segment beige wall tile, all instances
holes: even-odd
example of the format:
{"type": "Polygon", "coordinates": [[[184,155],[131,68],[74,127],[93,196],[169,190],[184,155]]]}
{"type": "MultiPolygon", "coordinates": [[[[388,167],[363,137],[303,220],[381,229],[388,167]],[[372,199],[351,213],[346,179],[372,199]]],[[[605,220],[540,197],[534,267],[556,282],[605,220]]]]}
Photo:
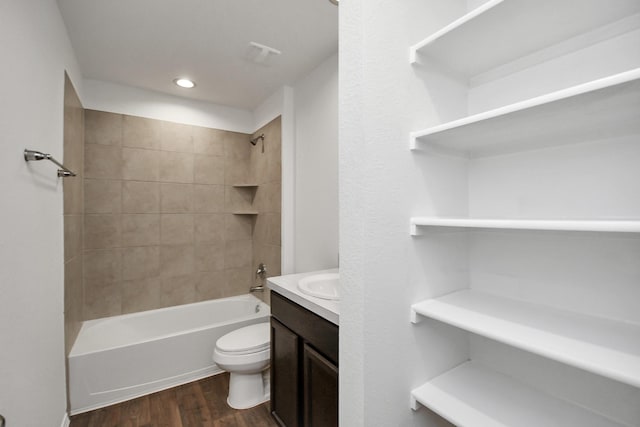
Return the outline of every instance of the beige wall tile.
{"type": "Polygon", "coordinates": [[[250,139],[250,135],[233,133],[229,132],[225,141],[225,184],[230,185],[241,183],[252,182],[252,177],[250,173],[250,160],[252,145],[248,142],[250,139]]]}
{"type": "Polygon", "coordinates": [[[161,149],[165,151],[171,151],[189,153],[193,153],[193,126],[170,122],[166,122],[162,122],[162,126],[161,149]]]}
{"type": "Polygon", "coordinates": [[[164,182],[185,183],[193,183],[194,175],[194,158],[193,154],[186,153],[170,152],[161,151],[160,154],[160,181],[164,182]]]}
{"type": "Polygon", "coordinates": [[[120,179],[122,175],[122,149],[118,146],[112,146],[92,144],[85,144],[85,178],[110,179],[120,179]]]}
{"type": "Polygon", "coordinates": [[[83,183],[83,166],[71,169],[78,174],[76,177],[71,177],[63,179],[63,212],[66,214],[82,214],[84,210],[83,183]]]}
{"type": "Polygon", "coordinates": [[[160,149],[162,133],[162,121],[139,117],[125,115],[123,119],[123,146],[127,147],[153,149],[160,149]]]}
{"type": "Polygon", "coordinates": [[[135,280],[159,276],[160,268],[160,247],[156,246],[146,246],[144,247],[131,247],[122,249],[123,258],[122,263],[122,276],[123,280],[135,280]]]}
{"type": "Polygon", "coordinates": [[[225,268],[231,268],[248,267],[252,265],[253,259],[253,250],[252,245],[253,243],[251,239],[244,240],[226,241],[225,244],[225,268]]]}
{"type": "Polygon", "coordinates": [[[267,229],[268,227],[267,214],[260,214],[256,216],[256,219],[253,236],[254,241],[259,242],[265,243],[267,239],[268,230],[267,229]]]}
{"type": "Polygon", "coordinates": [[[194,274],[185,275],[172,277],[162,277],[162,290],[160,298],[160,302],[161,306],[172,306],[191,303],[196,301],[196,294],[195,285],[196,277],[194,274]]]}
{"type": "Polygon", "coordinates": [[[215,243],[224,241],[225,219],[225,214],[194,214],[195,236],[195,243],[215,243]]]}
{"type": "MultiPolygon", "coordinates": [[[[265,133],[265,153],[249,144],[250,135],[152,120],[138,117],[95,113],[92,131],[93,142],[87,144],[86,158],[101,159],[86,166],[87,178],[80,186],[68,190],[85,194],[86,201],[77,206],[80,214],[85,208],[89,214],[86,219],[91,235],[86,237],[88,248],[80,259],[87,262],[84,274],[85,287],[84,306],[84,314],[91,318],[247,293],[253,282],[255,265],[259,259],[267,263],[270,276],[280,271],[280,163],[281,151],[279,121],[270,123],[257,133],[265,133]],[[118,130],[98,128],[120,117],[120,143],[114,136],[118,130]],[[228,184],[261,183],[257,189],[232,189],[228,184]],[[260,210],[260,216],[230,215],[233,210],[260,210]],[[114,249],[93,250],[89,247],[117,245],[114,249]]],[[[65,324],[65,330],[73,330],[73,326],[65,324]]],[[[75,251],[67,247],[68,254],[75,251]]]]}
{"type": "Polygon", "coordinates": [[[122,246],[126,247],[139,246],[159,245],[160,241],[160,214],[123,214],[121,218],[122,228],[122,246]]]}
{"type": "Polygon", "coordinates": [[[223,157],[215,156],[198,155],[195,156],[194,171],[194,182],[201,184],[224,184],[225,174],[225,161],[223,157]]]}
{"type": "Polygon", "coordinates": [[[267,213],[262,215],[265,221],[266,226],[265,229],[265,235],[261,238],[262,242],[271,245],[281,246],[281,218],[280,214],[276,213],[267,213]]]}
{"type": "Polygon", "coordinates": [[[224,212],[225,208],[225,204],[224,185],[193,185],[194,197],[193,211],[196,213],[217,213],[224,212]]]}
{"type": "Polygon", "coordinates": [[[89,282],[94,286],[104,285],[121,281],[122,265],[122,257],[120,249],[116,248],[114,249],[85,250],[83,259],[84,261],[84,277],[85,287],[89,282]]]}
{"type": "Polygon", "coordinates": [[[249,187],[239,187],[225,186],[225,212],[232,212],[253,211],[258,210],[258,206],[254,202],[258,193],[257,193],[260,189],[249,187]]]}
{"type": "Polygon", "coordinates": [[[234,240],[251,239],[254,231],[254,225],[256,218],[260,218],[260,216],[240,215],[227,214],[225,217],[225,240],[234,240]]]}
{"type": "Polygon", "coordinates": [[[85,110],[85,142],[88,144],[98,144],[105,145],[120,146],[122,142],[122,115],[118,114],[92,110],[85,110]]]}
{"type": "Polygon", "coordinates": [[[126,180],[149,181],[158,181],[160,170],[160,151],[130,148],[122,148],[122,177],[126,180]]]}
{"type": "Polygon", "coordinates": [[[268,277],[277,276],[281,274],[281,247],[272,245],[256,244],[256,253],[261,254],[257,256],[253,260],[255,264],[264,263],[267,267],[268,273],[268,277]]]}
{"type": "Polygon", "coordinates": [[[94,214],[90,215],[85,215],[84,230],[84,249],[101,249],[112,248],[121,246],[121,227],[119,215],[111,215],[94,214]]]}
{"type": "Polygon", "coordinates": [[[259,186],[257,190],[253,205],[255,206],[260,213],[280,213],[281,209],[281,183],[266,183],[259,186]]]}
{"type": "Polygon", "coordinates": [[[87,320],[118,315],[121,314],[122,294],[122,286],[121,282],[113,283],[106,285],[95,286],[93,281],[85,281],[84,307],[83,314],[84,319],[87,320]]]}
{"type": "Polygon", "coordinates": [[[193,215],[189,214],[161,214],[161,245],[168,245],[193,244],[194,240],[194,222],[193,215]]]}
{"type": "Polygon", "coordinates": [[[83,288],[82,284],[83,276],[83,267],[82,256],[78,256],[73,258],[65,264],[65,278],[64,307],[65,313],[70,313],[72,312],[80,316],[72,320],[76,321],[81,321],[81,313],[83,288]]]}
{"type": "Polygon", "coordinates": [[[90,214],[96,214],[100,213],[104,214],[117,213],[121,213],[122,195],[122,182],[119,180],[84,179],[84,191],[85,213],[90,214]]]}
{"type": "Polygon", "coordinates": [[[192,130],[193,134],[194,152],[196,153],[217,156],[224,156],[224,142],[226,131],[201,127],[196,127],[194,126],[192,130]]]}
{"type": "Polygon", "coordinates": [[[207,244],[199,244],[195,245],[195,270],[199,272],[212,271],[219,271],[225,269],[225,247],[224,242],[217,242],[219,243],[207,244]]]}
{"type": "Polygon", "coordinates": [[[160,277],[131,280],[123,281],[122,286],[122,314],[156,309],[161,307],[160,301],[160,297],[162,290],[160,277]]]}
{"type": "Polygon", "coordinates": [[[202,301],[212,299],[228,297],[229,291],[226,282],[226,275],[224,271],[214,271],[212,272],[202,272],[197,274],[195,288],[197,300],[202,301]]]}
{"type": "Polygon", "coordinates": [[[189,213],[193,211],[194,199],[194,186],[191,184],[160,183],[161,205],[161,212],[166,213],[189,213]]]}
{"type": "Polygon", "coordinates": [[[122,186],[122,213],[158,213],[160,210],[160,187],[159,183],[149,182],[123,181],[122,186]]]}
{"type": "Polygon", "coordinates": [[[239,295],[249,293],[249,289],[253,284],[253,269],[250,267],[225,269],[225,274],[227,286],[227,296],[239,295]]]}
{"type": "Polygon", "coordinates": [[[173,277],[192,274],[195,272],[194,261],[195,257],[193,245],[163,245],[161,248],[161,275],[164,277],[173,277]]]}
{"type": "Polygon", "coordinates": [[[65,263],[75,257],[81,257],[83,246],[83,215],[64,215],[64,257],[65,263]]]}

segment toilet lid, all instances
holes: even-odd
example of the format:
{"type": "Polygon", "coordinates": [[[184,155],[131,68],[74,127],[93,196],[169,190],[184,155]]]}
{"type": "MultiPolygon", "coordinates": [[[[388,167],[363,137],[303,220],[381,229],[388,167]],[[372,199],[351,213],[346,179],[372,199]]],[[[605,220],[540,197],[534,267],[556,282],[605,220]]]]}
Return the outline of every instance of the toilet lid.
{"type": "Polygon", "coordinates": [[[221,337],[216,343],[218,350],[229,353],[246,353],[257,352],[269,348],[270,342],[270,324],[266,322],[244,327],[231,332],[221,337]]]}

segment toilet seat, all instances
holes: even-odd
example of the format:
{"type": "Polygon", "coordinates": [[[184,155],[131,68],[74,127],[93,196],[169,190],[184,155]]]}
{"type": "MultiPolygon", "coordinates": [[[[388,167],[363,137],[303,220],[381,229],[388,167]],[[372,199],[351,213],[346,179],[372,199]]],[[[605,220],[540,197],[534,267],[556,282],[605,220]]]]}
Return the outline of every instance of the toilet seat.
{"type": "Polygon", "coordinates": [[[241,355],[257,353],[270,348],[270,324],[267,322],[244,327],[231,332],[218,339],[216,343],[216,351],[220,353],[231,355],[241,355]]]}

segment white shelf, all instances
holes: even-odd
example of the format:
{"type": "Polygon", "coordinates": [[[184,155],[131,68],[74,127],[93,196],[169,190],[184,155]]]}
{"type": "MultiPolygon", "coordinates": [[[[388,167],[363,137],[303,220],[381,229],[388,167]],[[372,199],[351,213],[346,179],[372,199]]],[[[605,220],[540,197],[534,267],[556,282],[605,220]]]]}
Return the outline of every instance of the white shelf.
{"type": "Polygon", "coordinates": [[[235,211],[231,213],[234,215],[257,215],[260,213],[256,211],[235,211]]]}
{"type": "Polygon", "coordinates": [[[521,427],[621,427],[622,425],[589,410],[540,392],[499,373],[489,370],[474,362],[467,362],[439,376],[411,392],[412,408],[417,409],[416,401],[425,406],[457,426],[492,427],[516,426],[521,427]]]}
{"type": "Polygon", "coordinates": [[[231,185],[235,188],[255,188],[259,186],[258,184],[254,183],[245,183],[241,184],[241,183],[231,185]]]}
{"type": "Polygon", "coordinates": [[[440,227],[486,229],[538,230],[545,231],[604,232],[629,233],[640,233],[640,221],[632,220],[530,220],[508,219],[478,219],[456,218],[421,217],[413,217],[410,219],[411,227],[411,235],[421,235],[420,227],[440,227]]]}
{"type": "Polygon", "coordinates": [[[639,12],[640,4],[635,0],[611,0],[604,7],[602,0],[561,1],[555,0],[491,0],[443,28],[410,48],[410,63],[417,63],[417,55],[421,54],[444,65],[449,69],[468,77],[472,77],[545,48],[639,12]]]}
{"type": "Polygon", "coordinates": [[[488,338],[606,377],[640,388],[640,326],[550,308],[470,290],[466,290],[421,302],[412,306],[413,321],[417,323],[422,315],[488,338]]]}
{"type": "Polygon", "coordinates": [[[548,94],[411,133],[410,138],[410,148],[415,149],[419,147],[418,141],[463,153],[470,157],[540,147],[555,142],[554,137],[561,137],[563,144],[575,143],[633,133],[640,133],[640,119],[637,112],[640,108],[640,68],[618,74],[548,94]]]}

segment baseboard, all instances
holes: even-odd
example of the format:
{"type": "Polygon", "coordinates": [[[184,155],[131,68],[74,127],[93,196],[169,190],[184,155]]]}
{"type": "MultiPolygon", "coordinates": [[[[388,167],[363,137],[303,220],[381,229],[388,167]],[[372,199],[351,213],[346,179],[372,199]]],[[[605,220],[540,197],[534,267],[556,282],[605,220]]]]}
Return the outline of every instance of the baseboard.
{"type": "Polygon", "coordinates": [[[69,427],[70,425],[70,419],[67,413],[65,413],[62,420],[61,427],[69,427]]]}

